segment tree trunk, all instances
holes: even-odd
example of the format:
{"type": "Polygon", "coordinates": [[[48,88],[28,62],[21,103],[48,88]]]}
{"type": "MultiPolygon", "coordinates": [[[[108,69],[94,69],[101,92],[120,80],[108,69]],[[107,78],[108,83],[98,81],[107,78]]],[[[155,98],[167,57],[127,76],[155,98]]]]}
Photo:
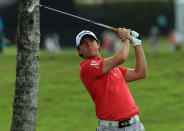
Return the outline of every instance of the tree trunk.
{"type": "Polygon", "coordinates": [[[37,6],[35,9],[30,15],[27,10],[30,5],[35,1],[40,1],[38,0],[19,0],[18,3],[18,13],[19,11],[18,20],[18,34],[17,55],[16,76],[15,89],[15,93],[13,107],[13,115],[11,127],[11,131],[35,131],[36,129],[36,121],[38,94],[39,72],[39,55],[40,33],[40,18],[39,9],[37,6]]]}

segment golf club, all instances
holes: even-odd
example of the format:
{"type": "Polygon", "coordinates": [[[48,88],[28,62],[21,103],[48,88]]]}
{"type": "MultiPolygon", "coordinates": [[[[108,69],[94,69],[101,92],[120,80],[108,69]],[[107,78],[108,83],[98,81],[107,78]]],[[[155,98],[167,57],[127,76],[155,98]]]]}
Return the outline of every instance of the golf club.
{"type": "MultiPolygon", "coordinates": [[[[97,22],[84,18],[71,14],[69,14],[69,13],[54,9],[43,5],[39,4],[35,2],[36,3],[34,3],[28,8],[28,12],[31,13],[32,13],[35,7],[37,6],[42,7],[46,9],[54,11],[62,14],[76,18],[90,23],[103,27],[114,31],[117,32],[118,30],[119,29],[111,26],[110,26],[97,22]]],[[[131,31],[131,36],[133,33],[133,36],[138,37],[136,38],[140,39],[143,37],[141,36],[136,32],[135,31],[131,31]]]]}

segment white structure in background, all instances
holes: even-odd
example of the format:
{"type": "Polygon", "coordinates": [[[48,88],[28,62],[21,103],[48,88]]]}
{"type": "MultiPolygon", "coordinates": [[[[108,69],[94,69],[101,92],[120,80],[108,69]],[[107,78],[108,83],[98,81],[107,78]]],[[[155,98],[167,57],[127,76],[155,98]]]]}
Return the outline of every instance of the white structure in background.
{"type": "Polygon", "coordinates": [[[51,35],[46,35],[45,37],[44,44],[45,50],[50,53],[56,53],[60,51],[61,49],[59,41],[60,41],[60,37],[58,33],[55,33],[51,35]]]}
{"type": "Polygon", "coordinates": [[[183,36],[182,39],[183,37],[182,41],[184,41],[184,0],[175,0],[175,27],[177,31],[177,32],[181,33],[181,35],[183,36]]]}

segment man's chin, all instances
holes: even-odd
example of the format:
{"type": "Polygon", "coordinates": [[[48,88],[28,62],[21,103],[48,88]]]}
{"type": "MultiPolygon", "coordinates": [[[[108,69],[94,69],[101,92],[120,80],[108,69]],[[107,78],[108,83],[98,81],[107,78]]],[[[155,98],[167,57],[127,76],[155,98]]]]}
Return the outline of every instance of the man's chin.
{"type": "Polygon", "coordinates": [[[94,56],[96,55],[92,56],[88,56],[87,59],[91,59],[96,58],[99,56],[94,56]]]}

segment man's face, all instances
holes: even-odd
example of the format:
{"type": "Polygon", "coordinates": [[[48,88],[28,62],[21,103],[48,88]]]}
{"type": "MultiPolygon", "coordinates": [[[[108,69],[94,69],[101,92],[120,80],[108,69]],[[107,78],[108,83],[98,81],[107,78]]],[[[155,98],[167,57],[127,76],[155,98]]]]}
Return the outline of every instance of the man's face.
{"type": "Polygon", "coordinates": [[[79,47],[77,50],[79,54],[82,54],[84,59],[90,59],[94,58],[99,57],[99,53],[100,43],[96,43],[98,42],[91,36],[88,35],[84,36],[81,40],[79,47]]]}

